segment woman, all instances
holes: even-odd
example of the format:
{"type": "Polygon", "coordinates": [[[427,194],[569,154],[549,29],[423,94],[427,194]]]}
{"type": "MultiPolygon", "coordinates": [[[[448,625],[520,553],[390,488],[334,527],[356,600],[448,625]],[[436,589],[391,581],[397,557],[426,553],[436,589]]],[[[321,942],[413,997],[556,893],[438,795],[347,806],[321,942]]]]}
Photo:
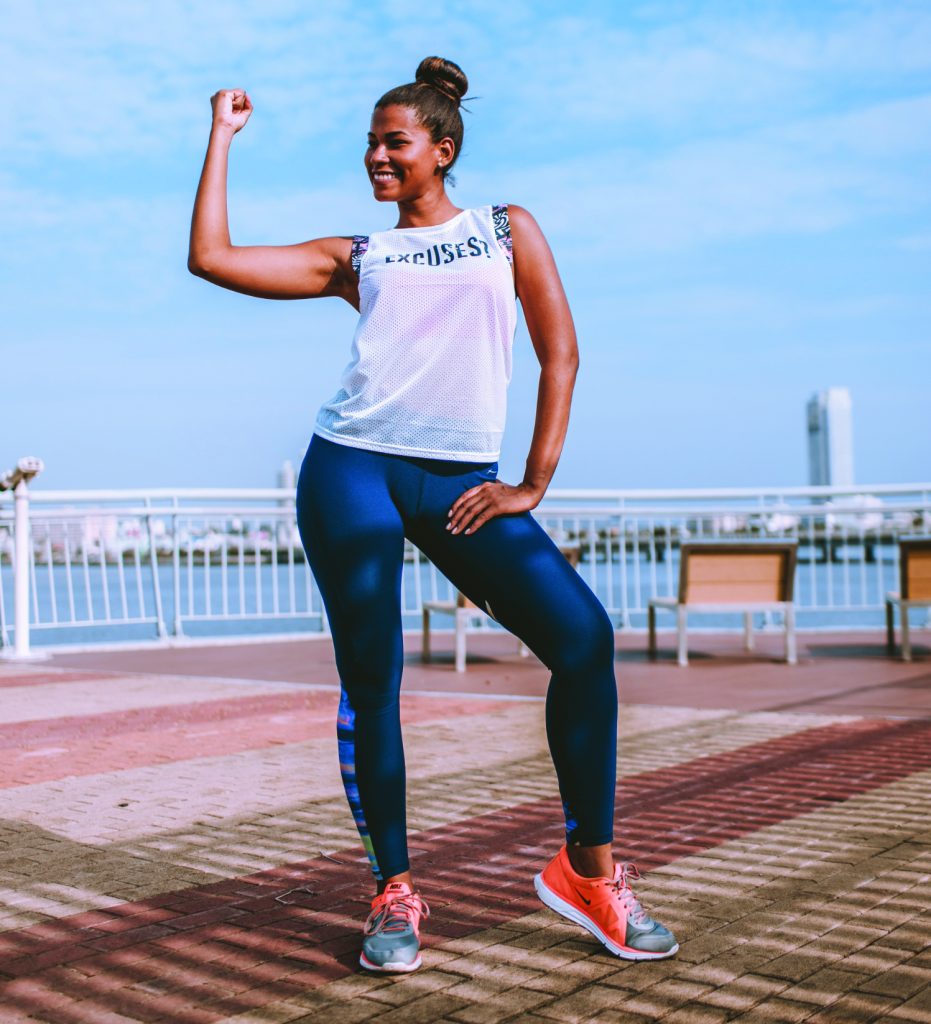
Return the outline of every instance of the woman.
{"type": "Polygon", "coordinates": [[[529,513],[544,496],[563,446],[579,358],[571,315],[549,247],[530,213],[512,204],[460,209],[450,201],[444,185],[462,148],[463,128],[459,106],[469,83],[458,65],[434,56],[421,62],[414,82],[388,91],[374,106],[364,161],[376,200],[398,204],[397,226],[368,235],[320,238],[287,247],[232,246],[226,210],[227,154],[232,137],[246,124],[253,108],[244,90],[221,90],[212,97],[213,128],[193,210],[189,270],[226,288],[265,298],[342,297],[361,313],[340,390],[319,411],[296,489],[300,536],[328,614],[342,689],[338,720],[340,762],[346,794],[376,879],[377,893],[363,931],[362,967],[402,973],[420,966],[419,925],[429,911],[411,879],[406,844],[405,773],[399,713],[402,651],[400,584],[406,536],[465,594],[524,642],[552,671],[546,702],[547,734],[565,811],[566,843],[533,882],[543,903],[589,930],[613,953],[628,960],[669,957],[679,948],[670,932],[646,916],[628,885],[635,868],[612,861],[617,707],[613,626],[600,602],[529,513]],[[519,298],[541,369],[535,428],[523,480],[514,486],[496,479],[516,317],[519,298]]]}

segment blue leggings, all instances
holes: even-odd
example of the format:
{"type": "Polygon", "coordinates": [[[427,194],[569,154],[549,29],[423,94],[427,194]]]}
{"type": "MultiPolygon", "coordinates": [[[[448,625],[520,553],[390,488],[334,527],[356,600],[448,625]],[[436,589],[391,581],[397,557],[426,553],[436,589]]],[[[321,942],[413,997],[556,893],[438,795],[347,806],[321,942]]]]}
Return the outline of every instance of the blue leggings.
{"type": "Polygon", "coordinates": [[[373,452],[332,442],[314,433],[302,465],[297,488],[297,516],[302,542],[328,614],[342,690],[338,722],[340,766],[348,800],[377,880],[408,871],[405,768],[398,702],[403,665],[401,593],[404,540],[407,536],[461,592],[522,640],[551,672],[546,702],[546,731],[565,813],[567,841],[589,846],[613,840],[617,708],[613,625],[599,600],[529,512],[497,516],[469,535],[445,530],[449,509],[461,493],[497,475],[497,463],[474,463],[373,452]]]}

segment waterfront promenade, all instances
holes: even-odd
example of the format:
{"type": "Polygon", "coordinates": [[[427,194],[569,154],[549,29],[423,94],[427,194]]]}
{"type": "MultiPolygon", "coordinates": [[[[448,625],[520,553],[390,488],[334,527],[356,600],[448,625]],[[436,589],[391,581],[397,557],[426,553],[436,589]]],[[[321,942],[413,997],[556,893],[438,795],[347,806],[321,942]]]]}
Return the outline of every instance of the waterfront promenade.
{"type": "Polygon", "coordinates": [[[431,908],[423,970],[400,979],[366,975],[355,966],[371,882],[341,789],[335,743],[336,673],[327,639],[56,655],[40,665],[0,664],[3,791],[0,795],[0,1022],[211,1024],[215,1022],[566,1022],[923,1022],[931,1014],[931,635],[917,629],[912,664],[886,658],[880,632],[800,634],[798,666],[781,664],[781,636],[758,636],[755,654],[742,653],[740,636],[693,634],[688,669],[676,666],[668,633],[658,662],[646,660],[642,635],[619,640],[617,667],[622,699],[618,822],[619,850],[647,873],[638,888],[646,905],[681,937],[678,957],[652,965],[623,963],[537,902],[530,879],[561,842],[560,808],[542,726],[546,671],[535,658],[521,659],[510,636],[470,637],[468,672],[453,672],[450,635],[439,635],[436,664],[419,664],[419,636],[408,635],[404,706],[413,868],[431,908]]]}

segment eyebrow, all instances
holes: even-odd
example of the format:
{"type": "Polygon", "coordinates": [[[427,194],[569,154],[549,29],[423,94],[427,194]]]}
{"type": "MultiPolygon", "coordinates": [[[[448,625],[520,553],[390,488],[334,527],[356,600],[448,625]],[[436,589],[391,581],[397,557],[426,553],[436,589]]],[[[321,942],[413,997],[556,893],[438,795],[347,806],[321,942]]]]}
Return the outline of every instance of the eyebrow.
{"type": "MultiPolygon", "coordinates": [[[[397,136],[401,136],[407,134],[406,130],[394,130],[386,133],[386,137],[397,136]]],[[[368,133],[368,137],[376,137],[373,132],[369,131],[368,133]]]]}

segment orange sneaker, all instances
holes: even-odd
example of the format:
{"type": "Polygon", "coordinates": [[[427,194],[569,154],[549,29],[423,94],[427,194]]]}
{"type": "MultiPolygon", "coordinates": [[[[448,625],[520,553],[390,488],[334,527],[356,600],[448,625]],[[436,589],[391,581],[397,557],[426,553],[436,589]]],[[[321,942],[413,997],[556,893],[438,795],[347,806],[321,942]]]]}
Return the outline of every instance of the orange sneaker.
{"type": "Polygon", "coordinates": [[[590,878],[579,875],[572,868],[565,844],[556,856],[534,880],[536,892],[544,904],[561,915],[585,928],[594,935],[616,956],[631,960],[648,960],[666,958],[675,954],[679,947],[672,933],[647,915],[629,886],[629,879],[637,879],[641,875],[631,863],[616,864],[613,878],[604,877],[590,878]]]}

